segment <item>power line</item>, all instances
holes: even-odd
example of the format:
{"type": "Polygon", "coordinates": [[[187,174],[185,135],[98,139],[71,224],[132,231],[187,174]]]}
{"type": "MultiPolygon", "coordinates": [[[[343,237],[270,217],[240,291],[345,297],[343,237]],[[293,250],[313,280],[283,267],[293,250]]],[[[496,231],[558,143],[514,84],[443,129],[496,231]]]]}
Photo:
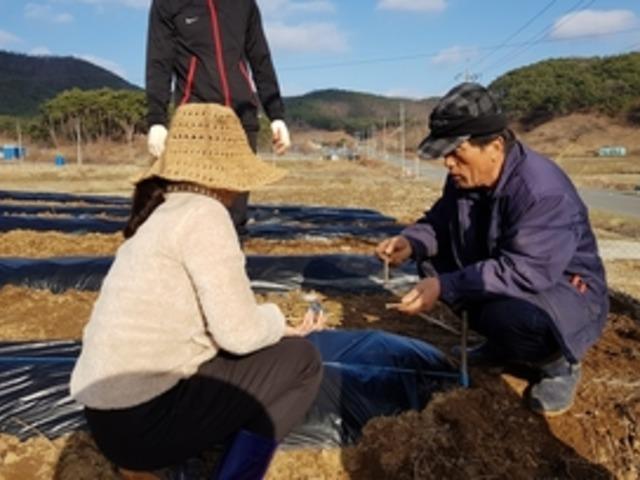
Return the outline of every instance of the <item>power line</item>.
{"type": "Polygon", "coordinates": [[[571,8],[564,13],[564,17],[562,21],[556,24],[551,24],[549,25],[532,37],[523,45],[514,51],[507,54],[502,57],[497,61],[491,64],[482,71],[485,72],[489,71],[499,65],[504,65],[512,61],[532,46],[540,43],[554,27],[556,28],[568,21],[570,13],[575,13],[580,8],[587,8],[593,4],[597,0],[588,0],[586,5],[583,4],[585,0],[578,0],[571,8]]]}
{"type": "Polygon", "coordinates": [[[508,45],[508,42],[514,38],[524,30],[548,10],[555,4],[557,0],[551,0],[545,7],[538,12],[514,32],[505,39],[502,43],[475,62],[474,62],[470,68],[472,71],[476,66],[481,64],[494,53],[508,45]]]}
{"type": "MultiPolygon", "coordinates": [[[[333,68],[349,67],[361,65],[368,65],[429,58],[434,58],[440,55],[442,52],[432,52],[409,55],[375,58],[351,61],[304,65],[279,67],[279,71],[298,71],[322,69],[333,68]]],[[[534,42],[534,44],[558,43],[593,38],[593,34],[587,34],[566,38],[548,39],[543,38],[534,42]]],[[[599,35],[599,37],[607,37],[640,31],[640,28],[637,27],[599,35]]],[[[532,41],[524,41],[501,46],[501,48],[510,47],[518,48],[532,45],[532,41]]],[[[499,45],[474,48],[470,47],[465,50],[472,51],[480,51],[496,49],[499,45]]]]}
{"type": "Polygon", "coordinates": [[[624,48],[623,51],[633,51],[636,49],[640,49],[640,42],[638,42],[624,48]]]}

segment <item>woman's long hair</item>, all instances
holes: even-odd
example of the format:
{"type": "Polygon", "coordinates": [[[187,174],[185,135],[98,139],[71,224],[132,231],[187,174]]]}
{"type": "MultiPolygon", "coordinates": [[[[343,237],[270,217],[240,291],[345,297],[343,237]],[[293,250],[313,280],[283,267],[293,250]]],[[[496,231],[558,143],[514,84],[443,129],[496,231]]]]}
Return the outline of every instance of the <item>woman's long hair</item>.
{"type": "Polygon", "coordinates": [[[133,195],[131,213],[123,232],[125,239],[132,237],[140,226],[142,225],[158,206],[164,202],[166,189],[168,181],[158,177],[152,177],[137,183],[133,195]]]}

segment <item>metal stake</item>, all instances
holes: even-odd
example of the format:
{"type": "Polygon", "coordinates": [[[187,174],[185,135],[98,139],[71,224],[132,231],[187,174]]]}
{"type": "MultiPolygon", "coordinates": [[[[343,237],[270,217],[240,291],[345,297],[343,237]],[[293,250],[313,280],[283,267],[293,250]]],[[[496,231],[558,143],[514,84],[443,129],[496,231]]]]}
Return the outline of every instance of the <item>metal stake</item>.
{"type": "Polygon", "coordinates": [[[460,376],[460,381],[461,385],[465,388],[469,387],[468,365],[467,352],[468,328],[468,314],[466,310],[463,310],[461,314],[462,322],[461,345],[461,353],[460,376]]]}

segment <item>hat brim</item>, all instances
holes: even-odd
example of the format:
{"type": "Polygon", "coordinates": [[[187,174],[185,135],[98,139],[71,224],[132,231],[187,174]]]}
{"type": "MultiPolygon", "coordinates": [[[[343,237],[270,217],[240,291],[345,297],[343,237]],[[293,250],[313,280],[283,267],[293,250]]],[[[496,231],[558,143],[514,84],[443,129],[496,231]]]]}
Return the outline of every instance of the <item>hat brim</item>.
{"type": "Polygon", "coordinates": [[[454,150],[470,137],[468,135],[442,138],[435,138],[430,135],[422,140],[418,147],[418,153],[421,158],[426,159],[436,159],[444,156],[454,150]]]}
{"type": "Polygon", "coordinates": [[[217,169],[211,169],[208,174],[194,175],[192,170],[188,169],[190,165],[197,163],[199,159],[190,158],[177,168],[171,165],[166,166],[164,155],[155,160],[149,168],[134,180],[134,184],[153,177],[157,177],[171,181],[195,183],[206,187],[241,192],[250,191],[277,182],[287,175],[287,170],[272,165],[260,159],[256,156],[244,157],[217,169]]]}

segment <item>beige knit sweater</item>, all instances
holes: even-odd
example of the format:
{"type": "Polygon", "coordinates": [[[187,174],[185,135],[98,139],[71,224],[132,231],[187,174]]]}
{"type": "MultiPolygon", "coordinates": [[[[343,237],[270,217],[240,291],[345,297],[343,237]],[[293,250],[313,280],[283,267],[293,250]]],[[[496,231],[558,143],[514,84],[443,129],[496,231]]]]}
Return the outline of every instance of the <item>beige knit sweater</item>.
{"type": "Polygon", "coordinates": [[[165,202],[159,206],[134,235],[120,246],[112,266],[106,277],[83,336],[83,349],[71,376],[71,395],[82,404],[98,409],[126,408],[140,404],[168,390],[181,379],[193,375],[199,365],[215,356],[219,349],[238,354],[245,354],[276,343],[283,336],[285,321],[282,313],[275,304],[257,304],[245,271],[245,257],[241,249],[230,217],[224,206],[215,199],[200,194],[176,192],[168,194],[165,202]]]}

